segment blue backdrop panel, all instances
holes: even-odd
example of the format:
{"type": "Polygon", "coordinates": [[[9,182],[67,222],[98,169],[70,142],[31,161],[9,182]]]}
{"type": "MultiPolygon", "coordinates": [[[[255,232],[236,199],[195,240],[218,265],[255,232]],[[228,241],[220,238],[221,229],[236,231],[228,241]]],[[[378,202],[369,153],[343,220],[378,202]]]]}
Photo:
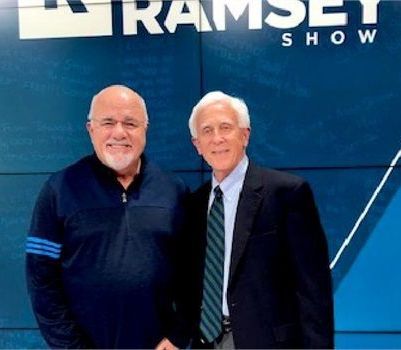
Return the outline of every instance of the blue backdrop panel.
{"type": "Polygon", "coordinates": [[[376,333],[337,333],[335,339],[336,348],[341,349],[401,349],[401,335],[394,333],[382,333],[384,334],[376,333]]]}
{"type": "Polygon", "coordinates": [[[46,348],[46,345],[38,330],[26,329],[18,329],[14,330],[4,329],[0,329],[0,348],[5,349],[19,349],[23,348],[28,349],[42,349],[46,348]]]}
{"type": "MultiPolygon", "coordinates": [[[[221,89],[244,98],[250,108],[253,127],[250,149],[254,159],[261,163],[276,167],[297,167],[312,166],[316,167],[385,164],[400,146],[401,119],[396,111],[401,109],[401,78],[399,64],[401,57],[400,43],[401,27],[395,16],[400,15],[400,4],[396,1],[381,1],[379,9],[380,18],[375,41],[371,44],[361,44],[357,30],[371,28],[371,26],[361,26],[361,6],[359,1],[346,1],[344,6],[334,12],[348,12],[349,24],[345,27],[313,28],[307,26],[307,20],[293,30],[280,30],[265,25],[262,30],[249,30],[246,12],[237,22],[232,15],[227,14],[227,32],[206,32],[202,34],[202,58],[205,90],[221,89]],[[341,30],[345,36],[344,44],[339,45],[332,44],[330,37],[335,30],[341,30]],[[307,46],[305,42],[307,33],[317,32],[319,44],[307,46]],[[292,32],[293,45],[283,48],[281,35],[286,32],[292,32]]],[[[212,2],[206,1],[205,6],[210,12],[212,2]]]]}
{"type": "Polygon", "coordinates": [[[27,234],[34,202],[43,182],[48,177],[45,175],[31,175],[9,176],[0,176],[0,187],[1,191],[0,202],[0,264],[1,268],[0,309],[0,328],[19,328],[34,327],[35,323],[30,310],[30,304],[27,297],[25,278],[25,269],[24,262],[26,234],[27,234]]]}
{"type": "Polygon", "coordinates": [[[398,189],[393,197],[385,208],[383,213],[377,222],[364,246],[363,246],[349,272],[344,278],[339,287],[336,294],[336,322],[338,330],[390,331],[397,331],[401,329],[401,320],[400,316],[401,304],[400,292],[401,288],[401,276],[399,270],[399,234],[401,230],[401,222],[399,216],[401,205],[401,189],[398,189]]]}
{"type": "MultiPolygon", "coordinates": [[[[179,25],[174,33],[168,33],[164,22],[172,1],[163,1],[161,13],[156,17],[165,34],[150,35],[144,25],[139,24],[137,35],[123,35],[123,7],[120,1],[99,1],[98,7],[110,7],[112,14],[112,36],[20,40],[17,0],[3,0],[0,5],[0,182],[0,265],[2,269],[2,281],[0,285],[0,348],[42,347],[38,333],[29,328],[35,327],[25,290],[24,271],[24,242],[36,194],[49,173],[64,167],[92,150],[84,127],[91,97],[104,86],[114,83],[126,84],[138,90],[147,101],[150,120],[147,149],[148,157],[181,176],[193,190],[210,175],[191,144],[186,122],[192,107],[206,91],[218,89],[244,98],[251,110],[252,132],[249,156],[259,164],[282,168],[304,176],[312,185],[328,239],[331,260],[333,260],[377,189],[400,147],[401,111],[401,4],[397,1],[379,1],[378,25],[361,25],[361,1],[345,1],[343,5],[326,11],[348,13],[348,25],[339,27],[308,27],[308,2],[304,2],[307,18],[296,28],[288,30],[275,29],[263,23],[262,30],[248,30],[248,9],[236,21],[226,9],[227,30],[217,32],[210,0],[201,2],[213,31],[200,33],[191,25],[179,25]],[[357,31],[377,29],[373,43],[362,44],[357,31]],[[343,44],[335,45],[330,38],[337,29],[346,37],[343,44]],[[305,45],[306,36],[318,34],[318,45],[305,45]],[[292,35],[292,45],[284,48],[282,36],[286,31],[292,35]]],[[[355,234],[333,269],[336,307],[337,348],[400,347],[399,297],[401,289],[396,248],[400,245],[399,220],[401,173],[398,160],[397,167],[385,181],[369,210],[358,225],[355,234]]],[[[286,12],[275,9],[266,1],[262,1],[262,20],[272,11],[285,17],[286,12]]],[[[65,8],[66,0],[46,1],[65,8]]],[[[137,1],[139,8],[149,6],[150,1],[137,1]]]]}
{"type": "MultiPolygon", "coordinates": [[[[90,151],[90,145],[84,128],[91,97],[102,88],[113,83],[124,83],[136,89],[143,95],[148,104],[150,122],[147,153],[164,167],[186,169],[199,167],[199,161],[192,149],[187,127],[190,108],[200,95],[199,35],[193,27],[182,27],[173,35],[150,35],[140,26],[138,36],[122,35],[121,22],[121,2],[113,4],[114,35],[109,37],[18,40],[18,9],[14,7],[4,7],[0,9],[0,17],[6,19],[1,24],[0,61],[5,63],[0,65],[0,96],[5,103],[0,104],[0,114],[2,118],[0,133],[0,172],[53,171],[65,166],[90,151]]],[[[166,3],[162,11],[169,8],[166,3]]],[[[105,3],[97,6],[110,6],[105,3]]]]}
{"type": "MultiPolygon", "coordinates": [[[[321,219],[329,244],[330,258],[332,262],[345,239],[349,235],[389,169],[389,168],[357,168],[306,170],[293,171],[308,180],[314,190],[316,201],[321,215],[321,219]]],[[[357,229],[350,244],[341,256],[332,272],[335,290],[348,273],[350,268],[359,255],[365,243],[373,232],[377,224],[382,218],[400,186],[401,180],[401,171],[397,169],[392,171],[361,222],[357,225],[357,229]]],[[[395,224],[399,222],[396,215],[391,215],[389,220],[395,224]]],[[[401,282],[393,287],[401,291],[401,282]]]]}

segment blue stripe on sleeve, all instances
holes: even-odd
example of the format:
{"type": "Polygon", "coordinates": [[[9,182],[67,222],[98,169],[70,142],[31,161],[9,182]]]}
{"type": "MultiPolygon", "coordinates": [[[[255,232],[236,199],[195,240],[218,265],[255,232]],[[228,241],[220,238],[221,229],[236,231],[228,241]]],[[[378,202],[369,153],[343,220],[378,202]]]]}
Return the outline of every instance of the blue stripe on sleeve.
{"type": "Polygon", "coordinates": [[[58,259],[60,256],[60,254],[51,253],[51,252],[38,249],[35,249],[30,248],[26,249],[26,252],[29,253],[40,255],[48,256],[54,259],[58,259]]]}
{"type": "Polygon", "coordinates": [[[43,239],[36,237],[31,237],[33,236],[27,238],[27,240],[28,243],[36,243],[40,244],[47,245],[54,248],[59,249],[63,246],[62,245],[48,240],[47,239],[43,239]]]}
{"type": "Polygon", "coordinates": [[[55,248],[51,247],[41,244],[34,243],[28,242],[27,241],[26,247],[27,249],[31,248],[33,249],[44,250],[53,253],[60,254],[61,250],[60,248],[55,248]]]}

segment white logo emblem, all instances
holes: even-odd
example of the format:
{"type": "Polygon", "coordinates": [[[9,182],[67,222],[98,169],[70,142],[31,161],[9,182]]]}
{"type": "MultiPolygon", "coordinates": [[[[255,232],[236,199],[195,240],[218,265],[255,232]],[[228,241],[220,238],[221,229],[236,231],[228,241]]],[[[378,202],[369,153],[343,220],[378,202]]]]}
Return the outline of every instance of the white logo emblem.
{"type": "Polygon", "coordinates": [[[21,39],[50,38],[81,37],[100,36],[108,36],[112,35],[112,0],[19,0],[18,4],[19,8],[19,30],[21,39]]]}

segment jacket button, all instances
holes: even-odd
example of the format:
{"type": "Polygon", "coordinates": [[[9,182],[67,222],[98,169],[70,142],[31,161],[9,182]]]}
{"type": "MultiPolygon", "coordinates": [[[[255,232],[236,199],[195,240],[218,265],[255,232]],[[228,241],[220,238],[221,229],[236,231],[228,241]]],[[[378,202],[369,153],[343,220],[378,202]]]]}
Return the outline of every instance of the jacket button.
{"type": "Polygon", "coordinates": [[[238,303],[233,303],[235,302],[231,303],[231,307],[235,307],[237,304],[238,303]]]}

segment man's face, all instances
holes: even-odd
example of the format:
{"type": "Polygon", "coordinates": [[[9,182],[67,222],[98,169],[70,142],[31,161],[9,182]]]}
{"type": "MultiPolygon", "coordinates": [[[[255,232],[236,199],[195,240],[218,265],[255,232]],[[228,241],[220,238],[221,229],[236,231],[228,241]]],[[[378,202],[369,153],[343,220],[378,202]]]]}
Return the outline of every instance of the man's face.
{"type": "Polygon", "coordinates": [[[87,124],[87,126],[95,152],[102,163],[116,171],[119,174],[135,174],[137,169],[139,159],[144,149],[146,142],[146,129],[145,112],[140,101],[138,96],[130,90],[114,87],[102,91],[97,97],[92,108],[92,119],[87,124]]]}
{"type": "Polygon", "coordinates": [[[249,128],[240,128],[238,124],[238,119],[235,110],[225,102],[216,102],[202,108],[198,113],[195,122],[195,126],[197,133],[197,137],[192,140],[198,152],[212,168],[215,178],[221,182],[238,164],[245,154],[245,149],[248,144],[250,132],[249,128]]]}

